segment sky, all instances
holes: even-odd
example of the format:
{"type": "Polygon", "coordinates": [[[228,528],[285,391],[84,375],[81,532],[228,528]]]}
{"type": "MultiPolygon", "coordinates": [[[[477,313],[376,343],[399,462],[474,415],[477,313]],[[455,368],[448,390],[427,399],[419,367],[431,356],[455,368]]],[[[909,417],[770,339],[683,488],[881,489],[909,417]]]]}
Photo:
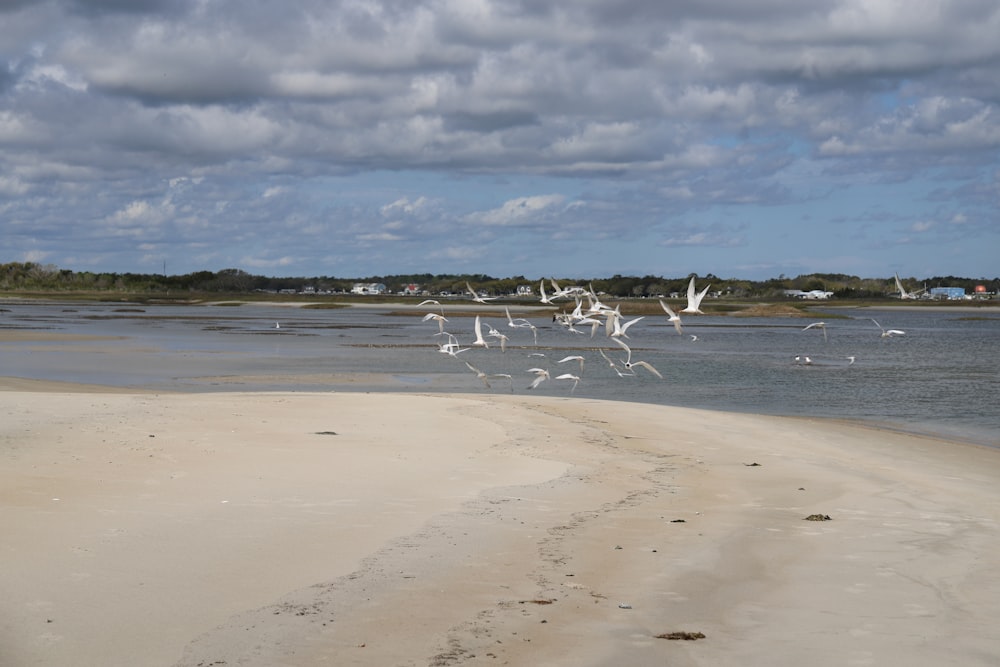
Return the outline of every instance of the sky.
{"type": "Polygon", "coordinates": [[[756,280],[813,273],[842,273],[864,277],[999,276],[1000,234],[1000,4],[993,0],[718,0],[283,0],[0,0],[0,262],[36,262],[76,271],[182,274],[236,268],[261,276],[358,277],[420,273],[506,277],[715,276],[756,280]]]}

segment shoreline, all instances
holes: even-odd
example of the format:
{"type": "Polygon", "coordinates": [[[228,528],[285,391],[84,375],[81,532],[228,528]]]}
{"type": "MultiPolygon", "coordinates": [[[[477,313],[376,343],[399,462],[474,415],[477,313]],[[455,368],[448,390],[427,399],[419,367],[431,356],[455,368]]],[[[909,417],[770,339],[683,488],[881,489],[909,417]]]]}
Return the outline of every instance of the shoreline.
{"type": "Polygon", "coordinates": [[[0,399],[10,417],[1,427],[0,517],[9,545],[0,553],[3,619],[0,655],[8,664],[131,663],[138,654],[150,665],[247,664],[651,664],[888,664],[992,664],[1000,648],[990,628],[1000,608],[1000,565],[995,564],[1000,518],[1000,454],[995,449],[824,419],[767,416],[564,397],[405,393],[289,392],[143,393],[29,381],[12,387],[8,378],[0,399]],[[706,638],[685,643],[655,637],[673,631],[702,632],[706,638]],[[831,521],[804,521],[817,512],[831,521]]]}

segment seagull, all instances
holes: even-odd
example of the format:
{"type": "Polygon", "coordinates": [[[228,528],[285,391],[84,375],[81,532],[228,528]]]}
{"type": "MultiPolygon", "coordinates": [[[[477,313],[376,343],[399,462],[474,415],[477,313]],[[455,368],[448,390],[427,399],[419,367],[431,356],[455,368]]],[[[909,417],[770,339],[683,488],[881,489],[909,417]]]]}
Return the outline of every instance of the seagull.
{"type": "Polygon", "coordinates": [[[698,340],[698,336],[693,334],[689,334],[691,338],[691,342],[694,342],[698,340]]]}
{"type": "Polygon", "coordinates": [[[630,347],[618,338],[613,338],[613,340],[626,351],[627,355],[626,359],[623,364],[624,368],[629,371],[634,375],[635,374],[634,367],[639,366],[644,368],[662,380],[662,375],[650,363],[643,361],[636,361],[634,362],[631,360],[632,352],[630,347]]]}
{"type": "Polygon", "coordinates": [[[581,378],[578,376],[571,373],[567,373],[556,376],[556,380],[573,380],[573,385],[571,389],[571,393],[573,393],[579,382],[581,378]]]}
{"type": "Polygon", "coordinates": [[[898,335],[905,335],[904,331],[896,329],[886,329],[881,326],[874,318],[870,318],[879,328],[881,331],[881,337],[884,338],[890,337],[898,335]]]}
{"type": "Polygon", "coordinates": [[[815,322],[803,328],[803,331],[813,328],[818,328],[822,330],[824,337],[824,341],[828,342],[828,340],[825,326],[825,322],[815,322]]]}
{"type": "Polygon", "coordinates": [[[557,363],[563,363],[571,361],[578,361],[579,363],[581,376],[584,369],[585,358],[580,355],[569,355],[557,361],[557,363]]]}
{"type": "Polygon", "coordinates": [[[659,302],[662,308],[668,316],[668,321],[672,323],[679,336],[683,334],[681,319],[679,315],[673,311],[667,303],[660,299],[659,302]]]}
{"type": "Polygon", "coordinates": [[[527,388],[530,389],[535,389],[544,381],[550,378],[549,371],[541,368],[530,368],[527,372],[536,374],[536,378],[532,382],[527,388]]]}
{"type": "Polygon", "coordinates": [[[276,322],[275,325],[275,329],[280,329],[280,322],[276,322]]]}
{"type": "Polygon", "coordinates": [[[700,309],[700,304],[709,289],[711,285],[707,285],[700,293],[696,292],[695,279],[693,275],[688,285],[687,296],[687,306],[681,310],[682,313],[705,314],[700,309]]]}
{"type": "Polygon", "coordinates": [[[796,363],[804,364],[807,365],[812,364],[811,358],[807,356],[796,356],[795,359],[796,363]]]}
{"type": "Polygon", "coordinates": [[[851,365],[855,363],[856,357],[852,355],[845,358],[849,360],[849,364],[847,365],[851,365]]]}

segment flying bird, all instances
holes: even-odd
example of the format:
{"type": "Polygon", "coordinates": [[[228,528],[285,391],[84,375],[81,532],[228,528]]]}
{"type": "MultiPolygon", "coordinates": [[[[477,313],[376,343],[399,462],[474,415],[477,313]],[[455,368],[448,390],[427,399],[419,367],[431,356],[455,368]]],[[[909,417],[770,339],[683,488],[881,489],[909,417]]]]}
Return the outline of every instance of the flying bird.
{"type": "Polygon", "coordinates": [[[566,373],[556,376],[555,380],[570,380],[574,382],[570,391],[573,393],[579,382],[581,378],[578,376],[571,373],[566,373]]]}
{"type": "Polygon", "coordinates": [[[486,304],[487,302],[495,300],[498,297],[483,297],[478,294],[471,286],[467,281],[466,284],[467,290],[474,302],[486,304]]]}
{"type": "Polygon", "coordinates": [[[679,335],[683,334],[681,318],[675,311],[673,311],[667,303],[660,299],[659,302],[662,308],[668,316],[668,321],[672,324],[679,335]]]}
{"type": "Polygon", "coordinates": [[[688,285],[687,296],[687,306],[681,310],[682,313],[705,314],[700,309],[700,304],[707,293],[711,285],[707,285],[701,292],[696,292],[695,279],[693,275],[688,285]]]}
{"type": "Polygon", "coordinates": [[[880,329],[882,338],[905,335],[904,331],[896,329],[886,329],[881,326],[874,318],[870,318],[876,325],[880,329]]]}
{"type": "Polygon", "coordinates": [[[611,339],[624,349],[627,354],[626,358],[622,365],[628,371],[634,375],[635,373],[634,367],[640,367],[644,368],[662,380],[662,376],[657,369],[647,362],[643,361],[632,361],[632,350],[628,345],[618,338],[611,339]]]}
{"type": "Polygon", "coordinates": [[[824,338],[824,341],[828,342],[825,322],[815,322],[803,328],[803,331],[808,330],[814,328],[818,328],[822,330],[824,338]]]}
{"type": "Polygon", "coordinates": [[[475,317],[474,331],[476,338],[472,345],[486,348],[490,347],[483,336],[481,321],[479,314],[475,317]]]}
{"type": "Polygon", "coordinates": [[[585,358],[581,355],[569,355],[557,361],[557,363],[565,363],[571,361],[578,361],[580,368],[580,374],[582,375],[584,368],[585,358]]]}
{"type": "Polygon", "coordinates": [[[526,372],[533,373],[537,376],[527,388],[530,389],[535,389],[544,381],[550,378],[549,371],[541,368],[531,368],[526,372]]]}

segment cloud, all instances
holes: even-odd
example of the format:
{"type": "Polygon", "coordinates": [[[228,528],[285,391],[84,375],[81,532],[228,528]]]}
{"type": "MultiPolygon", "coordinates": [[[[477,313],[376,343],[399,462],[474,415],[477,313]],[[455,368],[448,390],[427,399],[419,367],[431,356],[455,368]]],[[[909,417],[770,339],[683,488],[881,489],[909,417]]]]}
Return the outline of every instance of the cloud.
{"type": "MultiPolygon", "coordinates": [[[[820,230],[836,221],[875,267],[900,228],[917,237],[921,221],[939,221],[924,236],[951,224],[995,238],[1000,131],[1000,6],[989,0],[923,0],[914,4],[855,0],[655,2],[631,0],[558,4],[500,0],[371,0],[263,2],[177,0],[55,0],[0,3],[0,206],[0,231],[15,255],[39,249],[54,260],[91,257],[95,268],[130,268],[115,263],[159,252],[233,266],[269,240],[285,271],[327,270],[330,237],[359,273],[390,273],[391,264],[434,255],[437,267],[490,260],[472,245],[488,242],[523,265],[496,268],[524,274],[542,257],[519,249],[540,235],[563,244],[558,261],[580,265],[599,250],[611,265],[637,262],[630,248],[608,256],[608,238],[654,248],[683,247],[694,262],[700,249],[732,248],[728,261],[747,268],[773,265],[766,253],[815,257],[791,248],[814,233],[781,238],[769,230],[763,210],[820,230]],[[681,228],[664,232],[664,222],[696,220],[750,220],[740,230],[681,228]],[[909,209],[890,225],[874,226],[874,204],[909,209]],[[451,238],[459,226],[469,236],[469,248],[451,238]],[[69,251],[77,243],[93,244],[93,254],[69,251]],[[153,233],[156,248],[139,248],[153,233]]],[[[986,244],[962,241],[987,273],[986,244]]]]}
{"type": "Polygon", "coordinates": [[[507,227],[522,226],[532,226],[540,223],[546,218],[559,211],[565,199],[564,195],[554,194],[515,198],[505,202],[500,207],[486,211],[470,214],[466,217],[469,222],[491,226],[507,227]]]}

